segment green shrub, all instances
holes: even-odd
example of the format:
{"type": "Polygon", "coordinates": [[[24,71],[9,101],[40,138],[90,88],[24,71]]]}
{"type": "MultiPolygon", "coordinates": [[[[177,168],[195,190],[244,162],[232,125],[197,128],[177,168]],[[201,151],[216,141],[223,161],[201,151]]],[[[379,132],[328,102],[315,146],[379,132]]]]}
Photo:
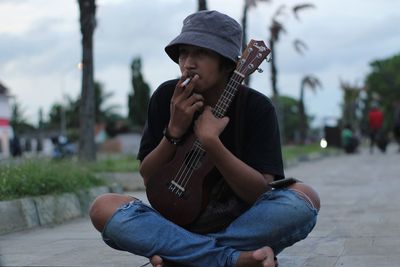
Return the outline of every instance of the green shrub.
{"type": "Polygon", "coordinates": [[[33,160],[31,161],[25,161],[18,163],[13,163],[5,165],[0,165],[0,200],[4,200],[30,196],[34,196],[67,192],[74,192],[81,189],[95,186],[104,185],[105,181],[100,178],[95,176],[93,171],[86,167],[72,161],[58,161],[33,160]]]}
{"type": "Polygon", "coordinates": [[[301,145],[291,145],[283,146],[282,149],[282,154],[283,158],[285,161],[294,159],[308,154],[317,153],[326,154],[331,153],[338,150],[335,148],[321,148],[319,144],[315,143],[311,143],[313,144],[301,145]]]}
{"type": "Polygon", "coordinates": [[[93,163],[89,163],[88,166],[92,171],[97,172],[135,172],[139,170],[139,162],[134,155],[104,155],[99,157],[97,161],[93,163]]]}
{"type": "MultiPolygon", "coordinates": [[[[139,167],[139,162],[134,156],[114,155],[101,155],[95,163],[81,163],[71,160],[52,161],[50,160],[36,160],[17,162],[0,165],[0,200],[5,200],[31,196],[69,192],[75,192],[81,189],[88,188],[95,186],[105,185],[107,182],[94,174],[100,172],[137,172],[139,167]]],[[[301,146],[284,146],[282,150],[284,161],[312,153],[329,153],[335,149],[321,149],[318,144],[312,144],[301,146]]]]}

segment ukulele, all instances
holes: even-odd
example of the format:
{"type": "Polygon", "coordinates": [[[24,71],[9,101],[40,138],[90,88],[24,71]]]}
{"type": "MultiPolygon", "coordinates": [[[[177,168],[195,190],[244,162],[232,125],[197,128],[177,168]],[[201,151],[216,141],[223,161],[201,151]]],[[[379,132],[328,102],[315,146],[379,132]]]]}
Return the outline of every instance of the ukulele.
{"type": "MultiPolygon", "coordinates": [[[[181,226],[189,225],[198,217],[207,203],[209,188],[213,181],[214,173],[214,166],[210,160],[197,137],[193,133],[188,136],[183,144],[178,147],[173,159],[168,163],[157,173],[150,178],[146,186],[146,191],[147,197],[151,205],[166,218],[175,223],[181,226]]],[[[246,48],[237,64],[236,68],[227,85],[214,108],[212,110],[213,115],[219,118],[223,118],[240,85],[247,76],[254,72],[271,51],[262,41],[251,40],[246,48]]]]}

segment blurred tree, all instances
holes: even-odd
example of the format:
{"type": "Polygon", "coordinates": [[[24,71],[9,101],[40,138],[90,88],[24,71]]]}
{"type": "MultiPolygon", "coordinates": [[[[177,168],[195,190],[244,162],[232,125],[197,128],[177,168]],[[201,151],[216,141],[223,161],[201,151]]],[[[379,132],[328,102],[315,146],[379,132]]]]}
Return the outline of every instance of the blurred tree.
{"type": "Polygon", "coordinates": [[[207,10],[207,1],[205,0],[198,0],[198,11],[205,10],[207,10]]]}
{"type": "Polygon", "coordinates": [[[50,107],[49,114],[49,120],[47,124],[46,122],[46,128],[56,129],[60,128],[60,125],[62,108],[60,103],[55,103],[50,107]]]}
{"type": "Polygon", "coordinates": [[[366,78],[366,91],[367,95],[365,108],[368,110],[372,101],[379,99],[379,101],[385,114],[385,126],[386,130],[393,128],[393,120],[394,116],[393,111],[393,106],[395,102],[400,101],[400,53],[391,57],[385,59],[373,61],[370,65],[372,69],[366,78]]]}
{"type": "MultiPolygon", "coordinates": [[[[241,23],[243,31],[242,44],[242,51],[244,51],[249,41],[247,37],[247,26],[248,12],[250,8],[255,7],[256,7],[258,1],[259,2],[270,2],[270,0],[245,0],[244,3],[244,5],[242,13],[242,18],[241,23]]],[[[249,75],[245,78],[244,83],[244,84],[249,85],[250,81],[250,75],[249,75]]]]}
{"type": "Polygon", "coordinates": [[[122,117],[121,115],[117,114],[112,114],[112,115],[108,117],[106,123],[106,127],[105,129],[108,137],[115,137],[117,134],[122,133],[126,133],[130,131],[129,126],[127,120],[122,117]]]}
{"type": "Polygon", "coordinates": [[[286,143],[292,143],[296,141],[297,139],[297,135],[299,126],[298,105],[298,100],[294,98],[287,96],[282,96],[279,96],[279,102],[281,103],[281,107],[283,111],[285,113],[284,122],[283,124],[285,128],[280,130],[286,135],[282,137],[286,140],[286,143]]]}
{"type": "Polygon", "coordinates": [[[344,125],[349,124],[353,127],[359,127],[361,118],[356,115],[359,114],[360,106],[360,94],[364,88],[360,86],[355,85],[351,85],[350,83],[344,81],[340,81],[340,86],[343,91],[342,115],[342,124],[344,125]]]}
{"type": "Polygon", "coordinates": [[[80,27],[82,35],[82,88],[80,106],[80,124],[79,147],[79,159],[87,161],[96,161],[96,151],[94,137],[95,111],[94,99],[95,97],[94,88],[93,65],[93,36],[96,25],[96,21],[95,17],[96,7],[95,0],[78,0],[80,12],[80,27]]]}
{"type": "MultiPolygon", "coordinates": [[[[284,26],[278,19],[283,13],[286,7],[285,5],[280,5],[272,17],[271,22],[269,29],[270,34],[269,43],[271,51],[270,56],[271,70],[271,86],[273,95],[272,98],[273,101],[277,110],[277,114],[280,127],[281,131],[282,143],[285,143],[285,128],[286,128],[283,124],[285,120],[284,118],[285,114],[283,109],[281,109],[281,105],[279,102],[279,92],[277,84],[278,72],[276,64],[276,54],[277,56],[276,48],[276,44],[279,40],[282,33],[286,33],[284,26]]],[[[292,10],[296,19],[299,20],[298,12],[304,9],[314,7],[314,5],[310,4],[300,4],[292,7],[292,10]]],[[[300,51],[306,45],[301,40],[297,39],[294,42],[294,44],[296,51],[300,51]]]]}
{"type": "Polygon", "coordinates": [[[76,99],[70,96],[66,96],[66,100],[67,102],[65,106],[63,107],[66,121],[66,127],[69,129],[78,129],[80,126],[81,121],[80,116],[80,112],[81,98],[79,95],[76,99]]]}
{"type": "MultiPolygon", "coordinates": [[[[62,112],[65,112],[66,126],[69,129],[79,129],[79,110],[81,99],[79,95],[76,99],[70,96],[66,95],[65,97],[67,103],[63,106],[58,103],[53,104],[50,110],[49,117],[49,128],[60,129],[60,124],[62,112]]],[[[107,105],[107,100],[112,97],[113,93],[108,92],[104,92],[103,86],[101,82],[95,81],[94,84],[94,90],[95,122],[98,123],[107,123],[113,118],[120,117],[117,113],[118,105],[107,105]]]]}
{"type": "Polygon", "coordinates": [[[301,82],[300,90],[300,94],[298,106],[299,122],[299,133],[300,143],[303,144],[305,143],[307,136],[307,131],[309,127],[308,119],[306,114],[304,102],[304,97],[305,89],[308,88],[312,91],[315,92],[318,87],[322,88],[322,85],[318,78],[315,77],[311,75],[306,75],[308,76],[304,76],[301,82]]]}
{"type": "Polygon", "coordinates": [[[38,115],[39,120],[38,121],[38,125],[37,130],[38,128],[37,140],[37,144],[36,151],[39,152],[43,150],[43,131],[44,123],[43,116],[43,112],[42,108],[39,108],[38,115]]]}
{"type": "Polygon", "coordinates": [[[141,59],[138,57],[134,58],[131,64],[131,73],[132,77],[131,79],[133,91],[128,97],[128,107],[129,111],[128,116],[133,126],[137,126],[141,127],[145,124],[147,117],[147,107],[149,102],[150,96],[150,89],[148,84],[144,81],[143,76],[141,70],[141,59]]]}
{"type": "Polygon", "coordinates": [[[58,103],[54,103],[51,107],[49,113],[49,121],[46,128],[57,129],[67,135],[67,130],[72,129],[78,129],[80,121],[79,114],[80,100],[80,96],[75,99],[70,96],[65,95],[65,104],[58,103]],[[65,120],[65,125],[62,125],[63,121],[63,115],[65,120]]]}
{"type": "MultiPolygon", "coordinates": [[[[280,5],[272,17],[271,21],[271,25],[269,27],[270,36],[269,41],[271,52],[271,85],[273,94],[273,98],[274,97],[279,95],[279,91],[277,85],[277,79],[278,73],[276,65],[276,44],[279,40],[282,33],[286,33],[284,26],[278,19],[283,13],[286,7],[285,5],[280,5]]],[[[292,10],[296,19],[299,20],[298,12],[304,9],[314,7],[314,4],[300,4],[292,7],[292,10]]],[[[296,38],[293,43],[296,51],[302,54],[302,50],[307,47],[304,42],[296,38]]]]}
{"type": "Polygon", "coordinates": [[[44,124],[43,113],[43,109],[41,108],[39,108],[38,115],[38,129],[42,129],[44,124]]]}
{"type": "Polygon", "coordinates": [[[111,92],[105,92],[103,88],[103,84],[101,82],[95,81],[94,85],[95,93],[95,105],[96,123],[106,123],[112,118],[118,117],[117,111],[116,110],[120,107],[117,105],[106,105],[107,100],[111,98],[114,94],[111,92]]]}
{"type": "Polygon", "coordinates": [[[14,133],[14,134],[18,135],[26,133],[28,133],[35,130],[35,127],[27,122],[27,121],[24,114],[23,108],[22,108],[20,103],[15,99],[17,98],[13,98],[13,100],[11,104],[11,113],[10,124],[13,129],[14,133]]]}

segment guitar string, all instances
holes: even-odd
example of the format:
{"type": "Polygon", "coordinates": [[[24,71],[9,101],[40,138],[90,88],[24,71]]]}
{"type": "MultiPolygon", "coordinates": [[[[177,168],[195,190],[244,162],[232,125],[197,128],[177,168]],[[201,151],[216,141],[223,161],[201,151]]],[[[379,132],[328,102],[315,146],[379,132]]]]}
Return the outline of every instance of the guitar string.
{"type": "MultiPolygon", "coordinates": [[[[205,153],[204,149],[201,147],[201,143],[199,141],[199,146],[196,152],[193,152],[193,156],[188,164],[189,168],[187,168],[187,172],[183,175],[182,183],[182,187],[185,188],[187,187],[188,182],[189,182],[192,175],[195,170],[196,167],[199,163],[201,159],[205,153]]],[[[228,90],[234,89],[233,87],[229,87],[228,90]]]]}
{"type": "MultiPolygon", "coordinates": [[[[186,168],[187,172],[181,174],[183,175],[179,180],[183,188],[187,188],[186,187],[194,171],[200,160],[203,156],[205,150],[201,147],[201,143],[199,143],[200,147],[196,147],[196,149],[193,153],[194,156],[192,157],[188,160],[188,164],[185,166],[189,166],[190,167],[186,168]]],[[[235,91],[236,89],[232,84],[236,82],[237,84],[240,79],[240,76],[234,77],[229,82],[227,86],[229,90],[223,91],[233,96],[235,92],[230,92],[231,90],[235,91]],[[238,81],[234,80],[238,78],[238,81]]],[[[222,113],[219,109],[218,107],[221,106],[221,102],[222,104],[227,101],[223,99],[228,99],[227,97],[223,98],[223,97],[219,99],[222,101],[218,101],[217,106],[216,104],[217,109],[214,109],[213,110],[213,114],[217,116],[218,118],[218,112],[222,113]],[[214,111],[215,110],[217,113],[217,115],[214,111]]],[[[219,114],[220,117],[222,115],[220,114],[219,114]]]]}
{"type": "MultiPolygon", "coordinates": [[[[224,93],[222,97],[218,102],[216,106],[217,108],[213,110],[213,114],[217,117],[222,117],[224,110],[229,106],[229,102],[231,102],[232,97],[230,98],[227,97],[226,94],[233,96],[235,92],[231,92],[229,91],[234,91],[237,89],[231,84],[237,82],[235,83],[241,84],[240,79],[241,78],[238,74],[237,76],[235,76],[229,81],[228,86],[228,90],[224,91],[224,93]],[[223,108],[223,104],[225,105],[225,109],[223,108]]],[[[185,173],[184,172],[183,178],[184,184],[180,184],[185,188],[186,187],[189,180],[194,171],[194,166],[195,168],[204,153],[204,149],[200,149],[200,151],[197,151],[193,152],[194,156],[194,161],[193,158],[188,161],[189,164],[190,162],[190,168],[185,168],[189,171],[185,173]]],[[[179,183],[180,181],[182,179],[179,179],[179,183]]]]}
{"type": "Polygon", "coordinates": [[[187,181],[186,177],[190,177],[192,175],[193,171],[201,158],[205,150],[201,147],[201,143],[197,139],[194,144],[194,149],[192,149],[192,152],[188,154],[189,156],[188,158],[186,155],[184,164],[182,166],[185,168],[181,168],[178,172],[176,177],[179,178],[176,180],[174,179],[175,182],[184,188],[185,187],[186,187],[188,181],[187,181]]]}
{"type": "MultiPolygon", "coordinates": [[[[187,160],[187,164],[183,164],[185,167],[183,168],[184,172],[181,173],[179,178],[178,181],[174,181],[177,183],[185,189],[195,168],[199,162],[203,155],[204,151],[205,150],[201,148],[201,144],[199,141],[199,146],[196,145],[195,149],[187,160]]],[[[231,84],[236,82],[240,84],[239,82],[241,78],[239,75],[236,75],[229,81],[228,86],[228,90],[223,92],[225,93],[226,92],[230,93],[229,90],[236,90],[236,88],[231,84]]],[[[217,112],[223,113],[222,112],[218,110],[220,105],[217,105],[221,102],[225,102],[223,98],[220,98],[220,99],[216,105],[217,109],[213,109],[213,114],[217,116],[217,117],[222,115],[217,112]]],[[[234,95],[234,92],[230,94],[234,95]]],[[[186,162],[186,157],[185,160],[186,162]]]]}
{"type": "MultiPolygon", "coordinates": [[[[197,165],[203,156],[205,151],[201,147],[201,153],[199,153],[197,154],[194,160],[194,166],[198,166],[197,165]]],[[[192,168],[191,170],[190,168],[190,173],[185,177],[183,186],[185,189],[194,171],[194,168],[192,168]]],[[[230,92],[236,90],[236,88],[231,85],[229,85],[231,82],[228,83],[228,90],[224,92],[227,92],[227,94],[234,95],[234,92],[230,92]]],[[[233,83],[238,81],[235,81],[236,77],[233,78],[235,79],[231,79],[232,82],[233,83]]],[[[222,101],[224,103],[228,98],[224,98],[226,99],[222,101]]],[[[240,80],[240,77],[238,77],[236,78],[240,80]]],[[[221,116],[223,112],[219,112],[221,113],[220,116],[221,116]]],[[[221,106],[217,104],[216,106],[221,106]]],[[[223,99],[222,97],[221,99],[223,99]]],[[[218,112],[218,109],[217,110],[218,112]]]]}
{"type": "MultiPolygon", "coordinates": [[[[189,162],[188,156],[190,156],[190,153],[189,153],[185,155],[184,160],[175,176],[172,181],[174,181],[177,185],[182,186],[181,184],[180,177],[182,177],[182,173],[186,172],[185,171],[186,166],[186,162],[189,162]],[[177,178],[178,176],[178,180],[177,178]]],[[[178,192],[180,189],[175,185],[173,185],[172,192],[175,192],[175,189],[178,189],[178,192]]],[[[193,143],[193,145],[194,147],[197,140],[193,143]]]]}
{"type": "Polygon", "coordinates": [[[191,166],[187,168],[187,172],[185,176],[183,176],[182,183],[182,187],[186,189],[188,182],[189,182],[192,175],[200,161],[203,157],[205,153],[205,150],[201,147],[201,143],[199,142],[198,141],[197,148],[197,153],[196,151],[193,161],[189,164],[191,164],[191,166]]]}
{"type": "MultiPolygon", "coordinates": [[[[202,157],[204,153],[204,149],[201,147],[201,143],[200,143],[197,138],[194,144],[194,149],[189,152],[189,157],[185,157],[185,161],[182,166],[185,168],[181,168],[178,172],[176,177],[179,179],[175,181],[175,182],[184,188],[186,187],[189,180],[194,171],[194,170],[202,157]]],[[[230,81],[228,84],[228,88],[230,89],[233,87],[229,86],[230,81]]]]}
{"type": "MultiPolygon", "coordinates": [[[[195,147],[192,153],[189,152],[189,159],[185,155],[185,160],[174,179],[172,180],[176,183],[184,189],[185,189],[194,171],[200,160],[203,156],[204,150],[201,145],[197,138],[193,146],[195,147]],[[178,175],[180,177],[175,181],[178,175]]],[[[243,78],[239,75],[235,75],[228,83],[227,88],[229,90],[225,90],[222,96],[218,101],[214,110],[213,108],[213,114],[217,117],[222,117],[229,106],[236,92],[238,84],[239,86],[242,81],[239,81],[243,78]],[[237,83],[237,87],[231,84],[237,83]],[[230,98],[226,96],[226,93],[229,97],[229,93],[231,96],[230,98]]],[[[238,72],[242,72],[243,64],[239,68],[238,72]]],[[[177,186],[174,185],[173,192],[177,186]]],[[[180,189],[178,186],[178,192],[180,189]]]]}
{"type": "Polygon", "coordinates": [[[190,170],[190,169],[195,167],[197,165],[193,165],[196,161],[196,157],[198,157],[197,155],[201,156],[201,149],[202,149],[198,140],[199,139],[196,139],[192,147],[193,149],[186,155],[183,163],[180,169],[174,178],[175,183],[184,188],[184,184],[185,178],[190,170]],[[192,158],[195,157],[195,159],[192,158]]]}

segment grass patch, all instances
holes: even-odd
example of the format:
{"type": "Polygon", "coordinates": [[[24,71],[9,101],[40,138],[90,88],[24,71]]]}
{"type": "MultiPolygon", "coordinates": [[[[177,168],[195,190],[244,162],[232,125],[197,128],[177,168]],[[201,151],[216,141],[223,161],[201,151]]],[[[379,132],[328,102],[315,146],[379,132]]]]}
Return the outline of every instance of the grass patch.
{"type": "MultiPolygon", "coordinates": [[[[54,161],[48,160],[27,160],[0,165],[0,201],[30,196],[35,196],[71,192],[75,192],[82,189],[96,186],[105,185],[107,182],[94,174],[101,172],[136,172],[139,168],[139,162],[135,156],[119,155],[99,155],[97,162],[84,164],[71,160],[54,161]]],[[[283,146],[282,151],[284,161],[291,160],[310,153],[330,153],[338,150],[334,148],[323,149],[317,144],[310,144],[301,146],[283,146]]]]}
{"type": "Polygon", "coordinates": [[[33,160],[14,163],[0,165],[0,200],[6,200],[30,196],[35,196],[68,192],[75,192],[81,189],[104,185],[106,182],[102,179],[94,175],[94,172],[85,166],[72,161],[58,161],[60,162],[41,160],[33,160]]]}
{"type": "Polygon", "coordinates": [[[100,155],[95,163],[89,163],[88,166],[89,169],[95,172],[135,172],[139,170],[139,162],[134,155],[100,155]]]}
{"type": "Polygon", "coordinates": [[[316,143],[312,143],[314,144],[299,145],[295,145],[291,146],[292,145],[283,146],[282,149],[282,154],[284,161],[295,159],[302,156],[309,154],[316,153],[326,153],[326,154],[334,152],[338,150],[339,149],[333,148],[329,148],[329,147],[324,149],[320,147],[320,145],[316,143]]]}

